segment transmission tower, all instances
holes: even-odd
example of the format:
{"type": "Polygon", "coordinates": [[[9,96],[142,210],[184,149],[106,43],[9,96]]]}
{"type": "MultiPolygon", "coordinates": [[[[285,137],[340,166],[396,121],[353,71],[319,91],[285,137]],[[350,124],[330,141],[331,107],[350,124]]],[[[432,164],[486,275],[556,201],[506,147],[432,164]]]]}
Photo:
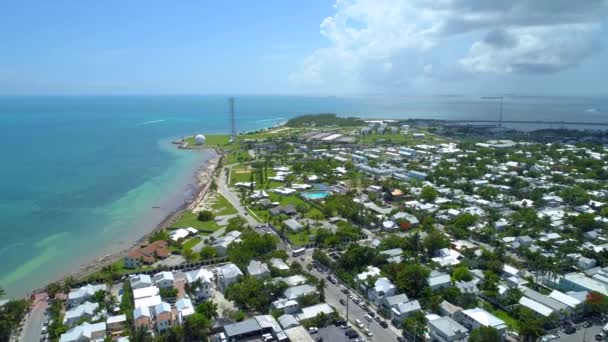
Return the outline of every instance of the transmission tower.
{"type": "Polygon", "coordinates": [[[231,129],[231,141],[237,140],[236,139],[236,134],[237,136],[236,129],[236,124],[234,108],[234,98],[230,97],[232,98],[229,98],[230,121],[231,129]]]}

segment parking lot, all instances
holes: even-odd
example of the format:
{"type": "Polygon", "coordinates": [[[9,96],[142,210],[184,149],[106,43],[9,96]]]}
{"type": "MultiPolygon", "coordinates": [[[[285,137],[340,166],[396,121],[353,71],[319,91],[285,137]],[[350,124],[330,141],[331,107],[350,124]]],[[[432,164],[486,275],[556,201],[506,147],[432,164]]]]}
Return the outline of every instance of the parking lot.
{"type": "MultiPolygon", "coordinates": [[[[595,336],[602,333],[602,329],[605,324],[601,323],[594,323],[591,327],[585,328],[581,325],[578,325],[577,328],[576,333],[572,334],[566,334],[560,330],[558,339],[551,339],[552,341],[565,342],[571,342],[592,341],[596,341],[595,336]]],[[[606,341],[606,338],[598,340],[601,341],[606,341]]],[[[546,338],[545,341],[549,341],[546,338]]]]}

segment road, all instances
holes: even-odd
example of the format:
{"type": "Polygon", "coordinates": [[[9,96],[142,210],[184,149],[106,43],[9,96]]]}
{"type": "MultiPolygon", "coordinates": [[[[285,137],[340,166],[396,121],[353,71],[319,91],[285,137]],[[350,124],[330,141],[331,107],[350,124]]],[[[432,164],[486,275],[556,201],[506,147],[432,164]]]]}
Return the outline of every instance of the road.
{"type": "MultiPolygon", "coordinates": [[[[333,284],[326,280],[325,295],[325,302],[335,308],[342,317],[346,318],[347,307],[339,303],[340,298],[346,300],[348,304],[348,320],[354,329],[355,326],[355,320],[358,319],[362,322],[365,328],[369,328],[373,334],[372,338],[365,336],[366,340],[377,341],[396,341],[399,333],[397,329],[391,326],[388,320],[389,328],[383,328],[373,319],[371,323],[364,318],[367,313],[340,291],[340,284],[333,284]]],[[[308,250],[305,255],[301,256],[304,260],[297,258],[292,259],[302,263],[305,269],[308,264],[312,263],[312,251],[308,250]]],[[[325,279],[327,274],[319,272],[314,268],[309,272],[318,279],[325,279]]],[[[364,336],[362,331],[359,332],[364,336]]],[[[351,289],[350,293],[354,293],[351,289]]]]}
{"type": "Polygon", "coordinates": [[[225,176],[227,167],[220,172],[220,179],[218,183],[218,192],[222,194],[233,206],[236,209],[240,216],[244,218],[251,227],[256,227],[259,223],[252,217],[251,217],[247,211],[241,204],[239,197],[231,191],[228,187],[227,181],[225,176]]]}
{"type": "Polygon", "coordinates": [[[43,324],[45,320],[45,311],[48,306],[48,298],[46,294],[40,294],[36,296],[32,309],[29,314],[24,325],[23,331],[20,337],[20,342],[39,342],[41,337],[41,332],[43,324]]]}

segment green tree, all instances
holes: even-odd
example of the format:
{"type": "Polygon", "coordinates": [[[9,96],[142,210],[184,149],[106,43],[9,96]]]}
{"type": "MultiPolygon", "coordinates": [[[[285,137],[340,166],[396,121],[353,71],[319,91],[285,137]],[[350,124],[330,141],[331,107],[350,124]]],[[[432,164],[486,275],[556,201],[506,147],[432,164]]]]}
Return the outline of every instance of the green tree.
{"type": "Polygon", "coordinates": [[[587,294],[585,301],[585,307],[587,312],[594,313],[608,313],[608,298],[601,293],[594,291],[592,291],[587,294]]]}
{"type": "Polygon", "coordinates": [[[448,238],[445,234],[440,231],[436,229],[431,229],[426,236],[423,241],[423,245],[427,250],[431,254],[440,249],[449,247],[450,242],[448,238]]]}
{"type": "Polygon", "coordinates": [[[202,222],[210,221],[214,219],[214,213],[211,211],[205,210],[203,210],[199,212],[197,217],[199,221],[204,221],[202,222]]]}
{"type": "Polygon", "coordinates": [[[543,327],[544,325],[544,321],[542,318],[538,318],[534,312],[529,309],[524,307],[520,307],[518,312],[519,320],[519,333],[521,341],[527,342],[528,341],[537,341],[539,337],[543,335],[545,331],[543,327]]]}
{"type": "Polygon", "coordinates": [[[501,341],[501,336],[498,330],[492,327],[481,326],[481,327],[472,330],[469,337],[468,342],[490,342],[501,341]]]}
{"type": "Polygon", "coordinates": [[[214,247],[210,246],[206,246],[202,248],[200,252],[200,256],[201,260],[208,260],[216,257],[216,250],[214,247]]]}
{"type": "Polygon", "coordinates": [[[424,288],[428,286],[427,279],[430,273],[428,269],[421,265],[416,263],[408,263],[403,266],[396,276],[396,287],[402,292],[413,298],[418,298],[422,295],[424,288]]]}
{"type": "Polygon", "coordinates": [[[408,340],[424,341],[424,337],[426,332],[426,328],[427,322],[425,315],[422,311],[417,311],[404,320],[403,326],[404,334],[413,337],[408,340]]]}
{"type": "Polygon", "coordinates": [[[182,250],[182,255],[187,262],[191,262],[195,261],[197,257],[196,255],[191,248],[185,248],[183,249],[182,250]]]}
{"type": "Polygon", "coordinates": [[[196,312],[201,314],[208,319],[212,319],[216,317],[217,315],[217,311],[218,307],[217,303],[210,301],[206,301],[196,306],[196,312]]]}
{"type": "Polygon", "coordinates": [[[183,330],[184,332],[184,336],[187,341],[202,341],[206,340],[208,332],[212,326],[212,321],[206,317],[202,314],[197,312],[193,314],[186,317],[184,326],[183,330]]]}
{"type": "Polygon", "coordinates": [[[467,266],[463,265],[460,265],[455,268],[454,269],[452,276],[455,282],[456,281],[463,281],[467,282],[472,280],[474,278],[473,277],[467,266]]]}
{"type": "Polygon", "coordinates": [[[424,186],[421,191],[421,198],[427,202],[433,202],[438,197],[438,193],[437,190],[430,186],[424,186]]]}

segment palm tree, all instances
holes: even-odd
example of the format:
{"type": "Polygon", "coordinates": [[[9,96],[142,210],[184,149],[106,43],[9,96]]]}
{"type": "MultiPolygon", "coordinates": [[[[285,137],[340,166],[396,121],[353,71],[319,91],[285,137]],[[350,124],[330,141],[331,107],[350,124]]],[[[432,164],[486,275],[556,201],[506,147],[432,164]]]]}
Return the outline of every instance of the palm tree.
{"type": "Polygon", "coordinates": [[[4,289],[0,287],[0,298],[3,298],[5,295],[5,291],[4,289]]]}
{"type": "Polygon", "coordinates": [[[184,288],[185,292],[192,298],[194,298],[197,291],[202,285],[202,281],[201,279],[197,279],[191,283],[186,283],[185,287],[184,288]]]}
{"type": "Polygon", "coordinates": [[[148,331],[145,326],[141,326],[134,329],[131,334],[131,338],[130,341],[137,342],[148,342],[152,341],[152,337],[150,335],[148,331]]]}

